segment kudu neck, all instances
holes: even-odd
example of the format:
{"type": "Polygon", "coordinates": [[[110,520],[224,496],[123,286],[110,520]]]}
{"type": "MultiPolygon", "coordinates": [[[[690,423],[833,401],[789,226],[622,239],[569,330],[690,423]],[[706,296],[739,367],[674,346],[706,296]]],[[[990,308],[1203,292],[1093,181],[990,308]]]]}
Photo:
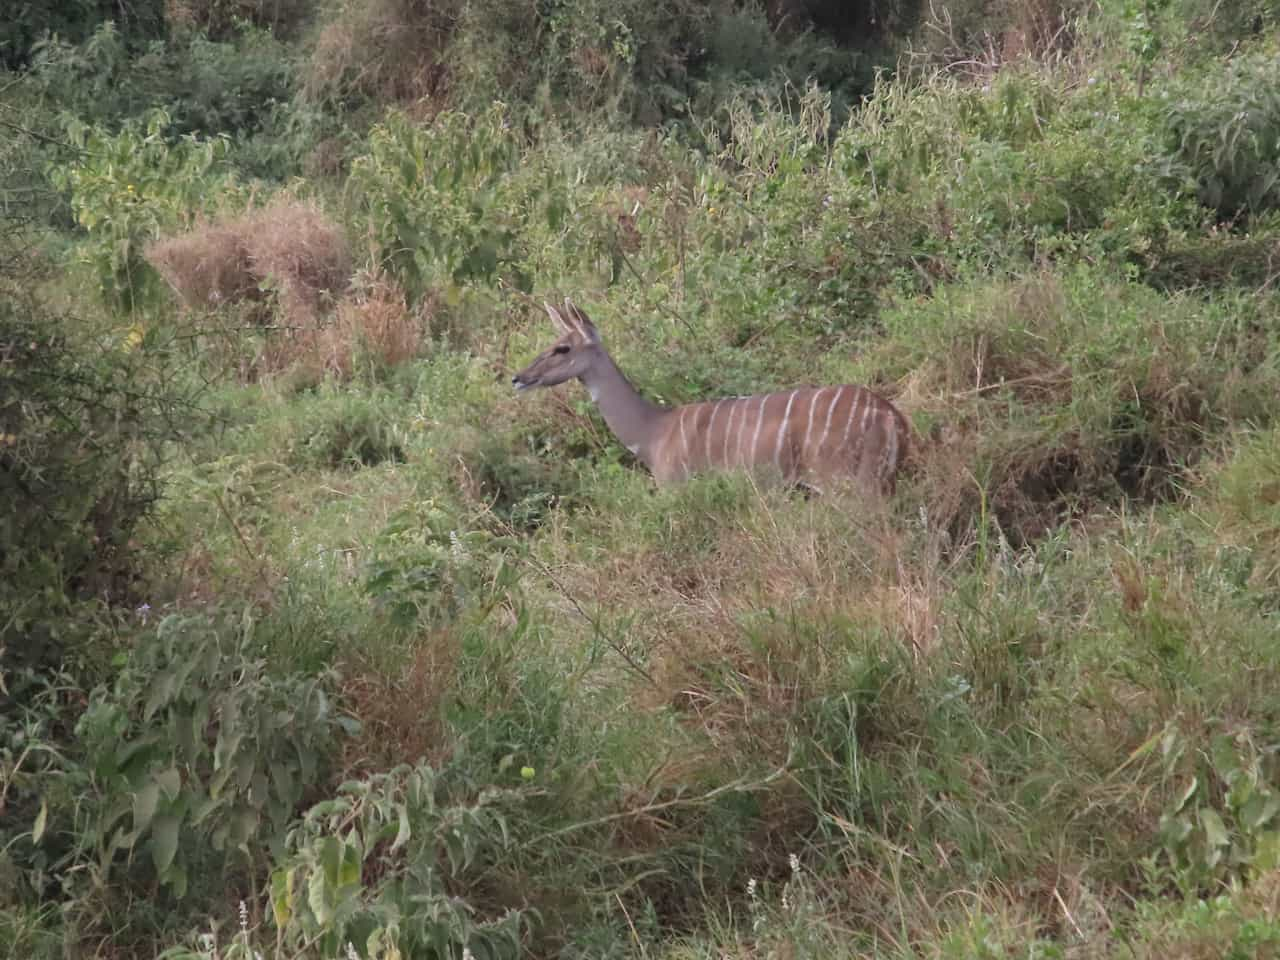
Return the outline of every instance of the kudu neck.
{"type": "Polygon", "coordinates": [[[606,351],[601,350],[599,359],[581,378],[610,429],[621,443],[652,469],[654,448],[659,437],[659,427],[668,413],[667,409],[651,402],[642,396],[627,379],[606,351]]]}

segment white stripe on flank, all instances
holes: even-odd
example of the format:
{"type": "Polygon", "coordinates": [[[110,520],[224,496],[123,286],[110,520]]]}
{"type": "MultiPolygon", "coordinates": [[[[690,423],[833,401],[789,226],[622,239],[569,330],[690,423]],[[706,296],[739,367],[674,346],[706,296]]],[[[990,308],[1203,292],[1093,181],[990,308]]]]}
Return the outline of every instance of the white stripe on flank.
{"type": "Polygon", "coordinates": [[[855,387],[855,395],[850,407],[845,429],[841,441],[841,449],[847,448],[850,432],[859,401],[867,399],[862,391],[855,387]]]}
{"type": "Polygon", "coordinates": [[[780,456],[783,440],[787,433],[790,412],[797,390],[792,390],[789,396],[782,421],[778,427],[773,458],[774,465],[781,468],[780,460],[780,456]]]}
{"type": "Polygon", "coordinates": [[[719,408],[723,400],[715,402],[712,406],[711,412],[706,430],[705,445],[705,462],[708,467],[712,465],[711,452],[711,446],[714,424],[719,408]]]}
{"type": "Polygon", "coordinates": [[[875,399],[868,391],[865,398],[866,402],[860,425],[859,433],[855,440],[855,463],[862,465],[866,453],[868,434],[869,422],[877,412],[874,405],[875,399]]]}
{"type": "Polygon", "coordinates": [[[760,409],[756,427],[753,436],[750,460],[749,463],[753,465],[757,463],[756,452],[758,446],[758,442],[764,418],[765,408],[770,395],[765,394],[760,397],[760,409]]]}
{"type": "Polygon", "coordinates": [[[829,433],[833,414],[845,391],[848,386],[840,386],[836,391],[829,406],[824,426],[824,429],[819,439],[817,447],[817,452],[820,456],[823,445],[829,433]]]}
{"type": "Polygon", "coordinates": [[[730,406],[729,414],[724,430],[724,440],[721,460],[722,466],[727,467],[732,466],[729,456],[729,445],[733,422],[738,405],[736,397],[729,400],[730,406]]]}
{"type": "Polygon", "coordinates": [[[801,449],[806,455],[809,448],[809,440],[811,433],[814,419],[813,415],[816,409],[817,403],[822,393],[829,389],[824,387],[819,389],[813,394],[809,411],[808,422],[804,437],[804,441],[801,449]]]}
{"type": "Polygon", "coordinates": [[[685,425],[685,417],[689,409],[689,405],[685,405],[680,408],[679,424],[680,442],[681,446],[680,455],[680,462],[682,465],[683,472],[686,476],[689,471],[688,440],[685,425]]]}
{"type": "Polygon", "coordinates": [[[734,460],[735,465],[740,464],[742,456],[742,434],[746,424],[750,398],[739,398],[742,402],[744,408],[742,414],[735,443],[734,460]]]}

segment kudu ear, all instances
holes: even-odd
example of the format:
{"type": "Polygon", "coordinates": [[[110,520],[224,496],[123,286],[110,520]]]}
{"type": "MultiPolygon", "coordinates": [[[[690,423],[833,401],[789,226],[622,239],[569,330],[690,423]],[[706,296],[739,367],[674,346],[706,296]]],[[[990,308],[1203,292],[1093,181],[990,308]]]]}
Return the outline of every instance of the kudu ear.
{"type": "Polygon", "coordinates": [[[576,329],[560,313],[555,307],[548,303],[544,302],[544,307],[557,331],[562,334],[577,333],[576,329]]]}
{"type": "Polygon", "coordinates": [[[570,298],[565,298],[565,305],[567,314],[578,328],[584,339],[592,343],[600,343],[601,339],[597,330],[585,313],[574,305],[570,298]]]}

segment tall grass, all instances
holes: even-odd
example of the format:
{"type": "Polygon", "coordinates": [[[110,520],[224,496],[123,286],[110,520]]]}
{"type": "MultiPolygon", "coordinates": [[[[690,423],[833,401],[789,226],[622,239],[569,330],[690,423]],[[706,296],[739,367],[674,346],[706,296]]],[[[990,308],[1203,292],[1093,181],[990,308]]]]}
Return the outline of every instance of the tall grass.
{"type": "MultiPolygon", "coordinates": [[[[0,825],[0,943],[16,955],[247,956],[1263,957],[1280,945],[1280,630],[1279,346],[1267,198],[1236,220],[1179,170],[1209,161],[1176,135],[1219,116],[1206,100],[1164,98],[1199,77],[1229,76],[1233,91],[1262,96],[1250,67],[1156,51],[1136,75],[1113,44],[1166,25],[1115,11],[1066,27],[1074,8],[1042,3],[1026,14],[1027,55],[882,79],[845,123],[829,89],[782,80],[772,95],[754,77],[676,127],[620,130],[562,94],[624,102],[662,63],[650,10],[488,40],[570,55],[538,81],[565,112],[444,103],[444,74],[399,76],[413,54],[397,35],[364,73],[353,56],[403,4],[372,6],[348,45],[322,30],[313,109],[333,112],[425,91],[440,100],[347,128],[353,175],[324,208],[249,204],[231,170],[174,162],[162,128],[120,168],[86,157],[66,178],[86,233],[78,241],[107,274],[46,276],[39,297],[101,312],[110,349],[86,359],[17,325],[0,358],[53,351],[60,381],[116,371],[127,426],[138,386],[200,384],[205,419],[119,467],[151,471],[164,494],[128,520],[128,590],[72,609],[51,582],[41,596],[63,614],[36,624],[15,597],[0,635],[34,647],[49,630],[69,654],[60,665],[3,662],[0,825]],[[517,398],[508,376],[547,340],[539,301],[568,293],[591,306],[610,351],[642,391],[668,402],[822,382],[866,382],[894,398],[917,427],[917,452],[891,503],[773,489],[733,474],[657,489],[576,385],[517,398]],[[187,303],[131,295],[127,270],[156,228],[195,217],[183,195],[227,220],[151,250],[187,303]],[[226,270],[249,306],[205,303],[226,270]]],[[[14,394],[0,409],[0,463],[30,471],[76,451],[48,396],[14,394]]],[[[470,24],[409,23],[441,58],[470,24]]],[[[0,551],[27,574],[62,549],[53,541],[0,551]]],[[[487,81],[528,65],[489,54],[472,65],[487,81]]],[[[676,4],[670,30],[701,35],[697,11],[676,4]]],[[[92,556],[103,534],[77,527],[74,545],[92,556]]],[[[122,149],[141,132],[86,137],[122,149]]]]}

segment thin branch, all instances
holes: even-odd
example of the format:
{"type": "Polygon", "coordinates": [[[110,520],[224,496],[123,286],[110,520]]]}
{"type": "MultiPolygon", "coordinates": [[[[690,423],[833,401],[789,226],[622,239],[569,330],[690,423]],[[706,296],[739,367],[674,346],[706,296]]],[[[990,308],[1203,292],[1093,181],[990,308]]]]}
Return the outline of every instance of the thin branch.
{"type": "Polygon", "coordinates": [[[787,759],[775,770],[763,778],[753,782],[747,778],[741,778],[714,788],[699,796],[687,798],[677,796],[669,800],[651,803],[639,808],[610,814],[573,824],[540,835],[525,843],[531,845],[571,833],[621,820],[629,819],[681,806],[695,806],[705,804],[726,793],[759,789],[783,777],[790,768],[792,757],[790,751],[787,759]]]}

